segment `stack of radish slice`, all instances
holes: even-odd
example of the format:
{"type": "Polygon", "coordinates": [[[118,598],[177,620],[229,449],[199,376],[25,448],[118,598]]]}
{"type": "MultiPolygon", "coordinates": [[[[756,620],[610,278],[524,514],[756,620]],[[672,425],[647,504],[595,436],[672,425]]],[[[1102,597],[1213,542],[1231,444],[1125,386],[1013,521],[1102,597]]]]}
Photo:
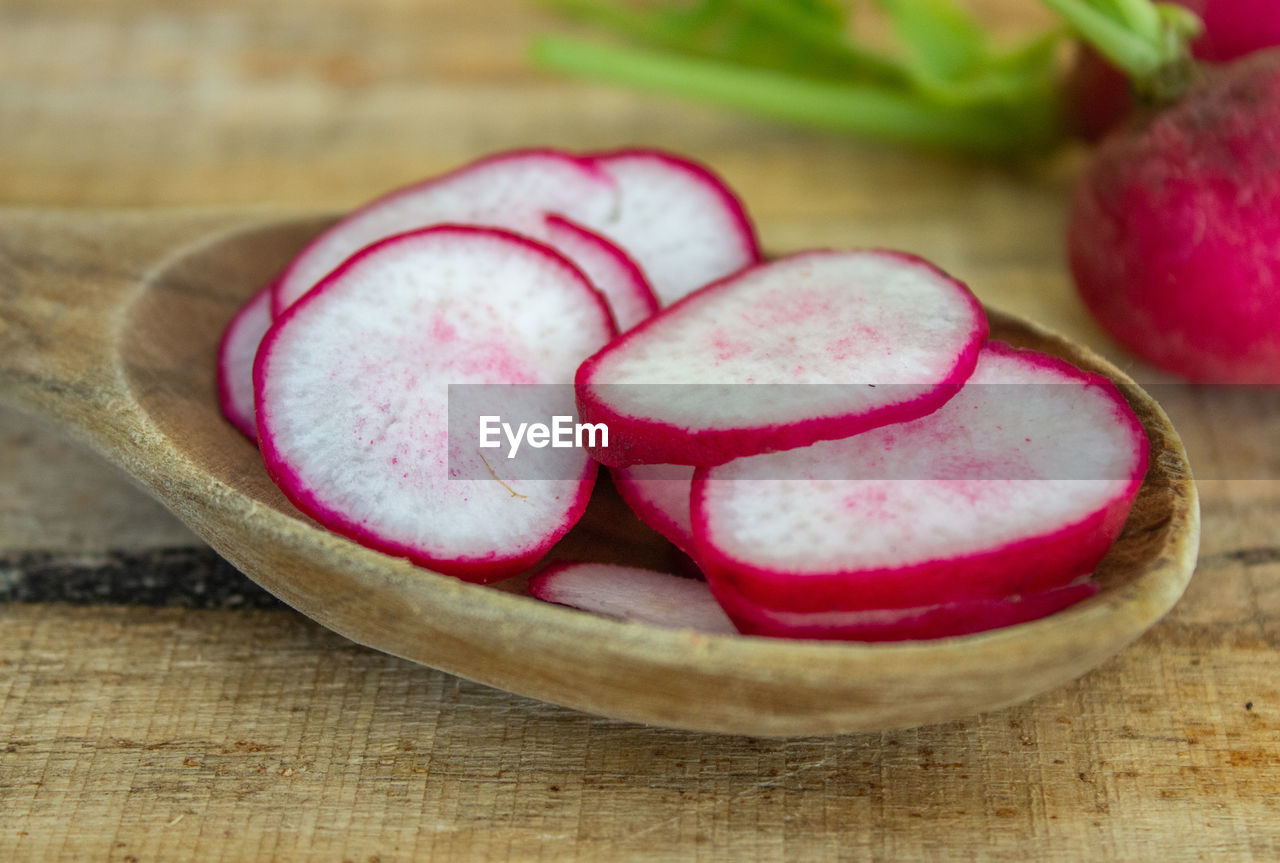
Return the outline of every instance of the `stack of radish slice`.
{"type": "Polygon", "coordinates": [[[508,230],[552,247],[579,268],[606,299],[619,330],[626,330],[699,286],[760,260],[755,235],[743,206],[723,182],[701,165],[668,153],[650,150],[628,150],[582,156],[551,150],[526,150],[493,155],[434,179],[393,191],[351,214],[311,241],[272,284],[253,297],[229,324],[218,356],[219,392],[227,418],[254,440],[252,365],[257,343],[270,323],[352,255],[386,237],[438,224],[463,224],[508,230]]]}
{"type": "MultiPolygon", "coordinates": [[[[232,319],[219,346],[218,387],[225,416],[260,446],[268,472],[295,505],[323,525],[372,547],[477,583],[504,578],[535,564],[582,515],[597,469],[584,451],[557,466],[556,479],[524,482],[497,474],[479,452],[451,452],[447,421],[449,384],[559,384],[568,389],[581,360],[625,330],[698,286],[759,260],[755,236],[742,206],[722,182],[702,166],[667,153],[640,149],[580,156],[548,149],[503,153],[379,198],[318,236],[232,319]],[[457,478],[482,475],[477,461],[496,481],[457,478]]],[[[531,401],[549,397],[547,388],[529,387],[531,401]]]]}
{"type": "Polygon", "coordinates": [[[955,634],[1040,616],[1086,595],[1093,586],[1071,584],[1094,569],[1120,532],[1147,468],[1146,434],[1111,382],[1053,358],[991,342],[982,351],[975,372],[956,397],[935,412],[914,421],[800,449],[746,458],[696,472],[691,492],[696,555],[720,601],[745,631],[818,637],[864,636],[867,631],[955,634]]]}
{"type": "MultiPolygon", "coordinates": [[[[596,457],[610,465],[642,462],[618,470],[618,487],[639,516],[693,556],[714,598],[742,632],[786,637],[880,640],[961,635],[1042,617],[1091,595],[1097,587],[1087,578],[1120,533],[1147,468],[1147,442],[1140,424],[1114,384],[1051,357],[986,341],[986,320],[965,287],[911,258],[882,252],[804,254],[754,267],[694,293],[603,348],[577,370],[578,401],[583,417],[608,421],[616,436],[596,457]]],[[[580,572],[555,572],[534,582],[535,594],[560,602],[569,594],[583,607],[580,572]],[[555,583],[571,577],[577,588],[568,593],[555,583]]],[[[620,575],[612,570],[599,575],[599,610],[611,609],[620,575]]],[[[655,613],[636,608],[636,619],[651,620],[655,613]]],[[[691,589],[673,579],[671,591],[691,589]]]]}
{"type": "Polygon", "coordinates": [[[764,263],[744,207],[720,179],[689,160],[647,149],[585,156],[536,149],[500,154],[380,198],[324,232],[231,320],[220,345],[218,383],[224,414],[260,446],[269,474],[304,513],[361,543],[473,582],[500,579],[534,566],[583,513],[600,462],[635,513],[694,559],[706,581],[587,562],[550,567],[530,581],[533,596],[606,615],[673,627],[786,637],[885,640],[959,635],[1030,620],[1064,608],[1097,590],[1088,577],[1121,530],[1147,468],[1147,443],[1140,424],[1112,383],[1052,358],[989,341],[984,311],[966,287],[917,257],[889,251],[814,251],[764,263]],[[518,478],[449,432],[451,384],[508,384],[523,408],[551,416],[559,393],[575,396],[580,421],[608,426],[609,434],[557,462],[555,479],[518,478]]]}

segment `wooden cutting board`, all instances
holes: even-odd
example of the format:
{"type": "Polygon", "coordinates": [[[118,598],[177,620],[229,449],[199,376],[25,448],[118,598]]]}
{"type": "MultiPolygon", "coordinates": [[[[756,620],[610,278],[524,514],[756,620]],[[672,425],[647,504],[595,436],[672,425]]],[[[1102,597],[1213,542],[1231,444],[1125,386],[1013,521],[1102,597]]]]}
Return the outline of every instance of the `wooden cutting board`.
{"type": "MultiPolygon", "coordinates": [[[[1275,452],[1280,396],[1156,386],[1180,429],[1201,482],[1204,522],[1201,565],[1185,599],[1165,622],[1099,671],[1025,706],[929,728],[824,740],[762,741],[665,731],[599,719],[494,691],[355,646],[271,601],[198,544],[186,530],[107,467],[24,417],[0,412],[0,590],[17,601],[0,605],[0,859],[132,860],[789,859],[1275,859],[1280,856],[1280,487],[1275,452]]],[[[1148,381],[1152,379],[1097,332],[1072,294],[1061,260],[1065,197],[1085,154],[1071,150],[1047,162],[1000,166],[891,150],[754,122],[722,112],[536,75],[523,62],[528,35],[559,25],[533,5],[515,0],[324,0],[320,2],[11,0],[0,12],[0,204],[98,207],[259,203],[320,209],[350,206],[387,188],[502,147],[548,144],[585,149],[641,144],[674,148],[711,163],[743,192],[771,252],[818,246],[896,245],[929,256],[971,284],[982,298],[1089,343],[1148,381]]],[[[1009,32],[1037,17],[1029,3],[989,0],[982,6],[1009,32]]]]}

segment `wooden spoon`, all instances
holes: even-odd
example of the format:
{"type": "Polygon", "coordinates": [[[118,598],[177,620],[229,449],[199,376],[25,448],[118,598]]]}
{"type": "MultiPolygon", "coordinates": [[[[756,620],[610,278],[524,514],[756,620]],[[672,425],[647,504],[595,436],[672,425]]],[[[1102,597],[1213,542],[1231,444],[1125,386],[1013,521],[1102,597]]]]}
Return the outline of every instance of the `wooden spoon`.
{"type": "MultiPolygon", "coordinates": [[[[991,312],[993,336],[1064,357],[1115,379],[1144,423],[1152,445],[1151,467],[1124,534],[1096,574],[1104,589],[1094,598],[1045,620],[978,635],[934,641],[866,645],[704,635],[609,620],[436,574],[330,534],[297,512],[268,480],[254,448],[221,418],[215,398],[213,364],[220,331],[239,303],[280,268],[328,220],[200,213],[86,215],[0,212],[0,398],[69,430],[121,467],[239,569],[297,610],[359,643],[506,690],[611,717],[689,729],[767,736],[829,734],[927,724],[1013,704],[1084,674],[1123,648],[1167,612],[1183,592],[1194,567],[1199,533],[1198,502],[1183,448],[1162,409],[1117,369],[1083,348],[1005,315],[991,312]]],[[[606,486],[582,523],[556,548],[556,555],[663,567],[668,548],[631,517],[606,486]]]]}

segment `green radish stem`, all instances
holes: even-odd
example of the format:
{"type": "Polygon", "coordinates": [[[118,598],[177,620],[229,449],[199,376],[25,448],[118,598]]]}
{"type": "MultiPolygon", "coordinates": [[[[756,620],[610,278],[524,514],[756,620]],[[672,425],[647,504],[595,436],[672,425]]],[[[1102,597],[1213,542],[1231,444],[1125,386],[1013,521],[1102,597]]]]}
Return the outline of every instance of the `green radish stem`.
{"type": "Polygon", "coordinates": [[[832,28],[784,3],[779,3],[774,0],[738,0],[743,6],[771,23],[785,33],[810,49],[823,52],[842,59],[871,78],[886,82],[903,82],[910,73],[901,64],[873,50],[841,38],[832,28]]]}
{"type": "Polygon", "coordinates": [[[1105,12],[1083,0],[1042,0],[1045,4],[1065,18],[1083,37],[1111,62],[1137,75],[1149,75],[1161,64],[1160,52],[1150,41],[1145,39],[1105,12]]]}
{"type": "Polygon", "coordinates": [[[1137,93],[1153,104],[1169,104],[1179,99],[1195,78],[1195,64],[1190,52],[1190,43],[1200,32],[1202,24],[1195,14],[1178,5],[1139,0],[1041,0],[1075,28],[1081,39],[1087,42],[1130,78],[1137,93]]]}
{"type": "Polygon", "coordinates": [[[797,78],[767,70],[747,68],[666,53],[600,45],[562,37],[545,37],[534,45],[534,59],[546,68],[713,101],[719,104],[813,127],[870,135],[887,140],[931,146],[948,146],[981,151],[1013,150],[1046,137],[1045,130],[1032,123],[1020,125],[1007,116],[929,104],[872,85],[828,83],[797,78]]]}
{"type": "MultiPolygon", "coordinates": [[[[1069,29],[1058,26],[1009,51],[993,52],[981,24],[956,0],[874,0],[892,26],[898,50],[885,51],[862,44],[849,30],[846,7],[835,0],[687,0],[631,4],[617,0],[542,0],[552,8],[630,39],[634,46],[606,46],[568,37],[548,36],[533,46],[533,61],[547,69],[694,98],[793,123],[901,143],[995,153],[1046,148],[1065,136],[1059,101],[1057,50],[1069,29]]],[[[1075,33],[1130,76],[1142,97],[1157,103],[1175,101],[1193,80],[1195,68],[1188,47],[1201,28],[1198,17],[1178,5],[1147,0],[1043,0],[1075,33]]]]}

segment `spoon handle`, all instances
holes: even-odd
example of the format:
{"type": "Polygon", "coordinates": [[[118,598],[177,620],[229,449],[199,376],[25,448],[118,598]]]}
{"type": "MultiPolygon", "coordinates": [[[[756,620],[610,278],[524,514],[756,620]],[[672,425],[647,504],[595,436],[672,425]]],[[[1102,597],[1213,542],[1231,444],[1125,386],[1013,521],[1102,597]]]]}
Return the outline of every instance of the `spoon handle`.
{"type": "Polygon", "coordinates": [[[120,344],[133,300],[145,290],[150,276],[184,248],[233,224],[245,222],[244,214],[197,212],[83,212],[48,210],[0,210],[0,400],[102,442],[103,431],[127,431],[136,419],[124,373],[120,344]]]}

